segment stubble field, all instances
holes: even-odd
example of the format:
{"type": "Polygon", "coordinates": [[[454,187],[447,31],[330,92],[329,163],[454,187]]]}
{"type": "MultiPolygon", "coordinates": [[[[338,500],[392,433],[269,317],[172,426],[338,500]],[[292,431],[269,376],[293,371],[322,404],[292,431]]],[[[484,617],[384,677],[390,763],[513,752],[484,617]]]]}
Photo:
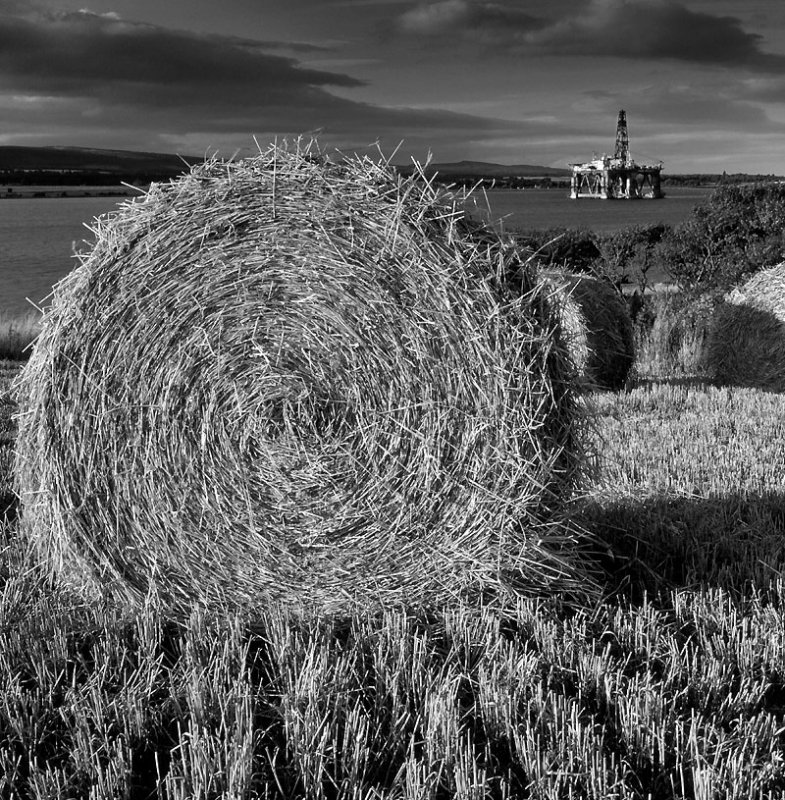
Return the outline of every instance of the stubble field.
{"type": "Polygon", "coordinates": [[[184,628],[168,624],[152,596],[144,612],[132,616],[108,605],[84,605],[41,573],[16,536],[12,489],[13,403],[9,391],[17,363],[1,363],[0,493],[6,512],[0,569],[0,793],[7,797],[184,798],[200,797],[361,798],[779,798],[785,796],[785,580],[785,397],[752,390],[716,387],[690,379],[639,382],[627,392],[595,394],[598,477],[573,501],[574,520],[603,542],[595,559],[604,599],[584,609],[549,600],[521,600],[514,614],[466,607],[420,611],[401,609],[326,621],[269,609],[253,630],[241,619],[197,610],[184,628]]]}

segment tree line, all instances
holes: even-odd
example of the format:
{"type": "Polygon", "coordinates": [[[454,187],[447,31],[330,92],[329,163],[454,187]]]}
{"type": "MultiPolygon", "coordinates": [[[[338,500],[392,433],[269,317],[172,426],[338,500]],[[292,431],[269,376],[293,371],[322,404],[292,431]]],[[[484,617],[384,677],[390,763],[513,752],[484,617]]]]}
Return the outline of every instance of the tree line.
{"type": "Polygon", "coordinates": [[[163,172],[143,172],[139,171],[119,172],[96,172],[76,170],[0,170],[0,184],[19,186],[71,186],[75,185],[98,186],[116,185],[122,183],[128,183],[136,185],[147,185],[153,182],[169,181],[178,174],[175,170],[163,172]]]}
{"type": "Polygon", "coordinates": [[[721,184],[704,203],[695,207],[686,220],[674,226],[661,223],[628,227],[612,233],[596,233],[586,229],[557,228],[527,232],[518,236],[519,243],[534,253],[541,263],[580,272],[590,272],[606,279],[619,289],[630,284],[644,292],[649,284],[649,277],[655,270],[666,275],[683,291],[721,293],[760,270],[785,260],[785,183],[769,182],[750,184],[721,184]]]}

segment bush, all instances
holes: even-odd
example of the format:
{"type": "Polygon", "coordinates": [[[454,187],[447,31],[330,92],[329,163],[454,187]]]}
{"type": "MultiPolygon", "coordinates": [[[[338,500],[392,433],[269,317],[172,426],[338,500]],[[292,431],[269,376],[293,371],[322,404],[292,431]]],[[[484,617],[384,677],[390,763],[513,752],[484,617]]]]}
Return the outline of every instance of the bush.
{"type": "Polygon", "coordinates": [[[656,247],[670,228],[662,222],[654,224],[633,226],[616,231],[597,235],[596,240],[599,256],[591,266],[592,271],[597,275],[607,280],[619,289],[623,284],[637,283],[641,292],[645,292],[648,283],[647,276],[649,270],[655,262],[654,255],[656,247]]]}
{"type": "Polygon", "coordinates": [[[689,218],[666,234],[658,246],[656,255],[661,265],[679,286],[686,289],[699,288],[703,290],[726,290],[759,270],[780,262],[785,252],[785,184],[757,184],[748,186],[722,186],[710,196],[708,202],[695,208],[689,218]]]}
{"type": "Polygon", "coordinates": [[[620,290],[622,285],[636,283],[644,292],[647,285],[647,273],[655,262],[654,253],[657,246],[670,227],[662,223],[638,225],[607,233],[596,233],[586,229],[555,228],[531,231],[518,239],[518,244],[534,252],[536,260],[542,267],[562,269],[575,273],[591,273],[607,281],[620,290]]]}
{"type": "Polygon", "coordinates": [[[519,244],[535,252],[537,261],[543,266],[561,268],[574,272],[590,272],[593,265],[600,256],[600,251],[597,245],[596,236],[592,231],[586,229],[558,228],[530,231],[518,239],[519,244]]]}

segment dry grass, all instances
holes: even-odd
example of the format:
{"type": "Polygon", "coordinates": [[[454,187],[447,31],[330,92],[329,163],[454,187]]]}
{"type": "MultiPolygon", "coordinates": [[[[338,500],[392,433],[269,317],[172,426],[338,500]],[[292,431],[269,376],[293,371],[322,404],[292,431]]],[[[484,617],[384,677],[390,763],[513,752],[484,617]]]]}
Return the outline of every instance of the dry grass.
{"type": "Polygon", "coordinates": [[[745,283],[731,291],[717,310],[709,346],[710,367],[718,380],[724,384],[765,389],[780,392],[785,391],[785,262],[757,273],[745,283]]]}
{"type": "Polygon", "coordinates": [[[607,542],[615,557],[610,567],[633,586],[639,581],[655,595],[668,586],[713,586],[735,594],[765,591],[785,570],[785,494],[782,490],[785,459],[785,398],[781,395],[757,390],[713,386],[693,379],[645,383],[620,396],[607,394],[596,397],[602,464],[598,481],[587,483],[587,510],[581,522],[607,542]]]}
{"type": "Polygon", "coordinates": [[[0,360],[0,542],[4,539],[7,532],[4,528],[4,523],[15,520],[18,503],[14,485],[13,463],[14,459],[14,446],[17,429],[15,417],[16,405],[13,399],[12,385],[19,373],[21,366],[20,361],[0,360]]]}
{"type": "Polygon", "coordinates": [[[664,378],[711,377],[708,353],[709,342],[718,300],[708,293],[691,298],[678,292],[656,291],[647,294],[644,308],[635,324],[636,355],[636,372],[639,377],[652,378],[664,378]]]}
{"type": "Polygon", "coordinates": [[[40,332],[41,326],[41,315],[37,312],[31,311],[23,314],[13,314],[9,312],[0,313],[0,359],[9,360],[16,360],[28,358],[33,343],[40,332]]]}
{"type": "Polygon", "coordinates": [[[569,351],[573,359],[579,380],[592,388],[617,389],[624,387],[635,359],[632,322],[625,302],[607,282],[594,276],[577,274],[556,270],[546,270],[541,277],[553,292],[553,299],[558,310],[569,351]]]}
{"type": "Polygon", "coordinates": [[[241,619],[194,613],[182,628],[171,628],[153,599],[129,621],[100,606],[82,607],[54,591],[29,569],[15,572],[3,588],[0,645],[0,790],[7,797],[54,798],[302,798],[309,800],[484,798],[675,800],[714,798],[776,800],[784,790],[782,682],[785,641],[780,613],[785,596],[781,578],[765,600],[757,595],[740,601],[724,590],[680,588],[640,605],[611,602],[564,616],[547,604],[524,598],[509,613],[457,606],[429,616],[393,610],[380,615],[357,612],[348,620],[305,619],[273,607],[266,609],[251,632],[241,619]]]}
{"type": "Polygon", "coordinates": [[[20,418],[17,464],[26,533],[53,572],[129,602],[141,602],[153,585],[172,610],[189,608],[193,601],[254,607],[272,600],[335,607],[354,602],[428,602],[448,597],[586,587],[573,552],[574,536],[541,519],[570,493],[583,467],[583,415],[570,383],[570,364],[544,290],[530,282],[516,299],[506,296],[498,278],[506,270],[504,247],[465,235],[462,214],[419,177],[404,180],[368,158],[333,165],[311,149],[274,147],[247,161],[206,164],[168,185],[159,186],[96,224],[96,246],[55,290],[37,347],[19,382],[20,418]]]}

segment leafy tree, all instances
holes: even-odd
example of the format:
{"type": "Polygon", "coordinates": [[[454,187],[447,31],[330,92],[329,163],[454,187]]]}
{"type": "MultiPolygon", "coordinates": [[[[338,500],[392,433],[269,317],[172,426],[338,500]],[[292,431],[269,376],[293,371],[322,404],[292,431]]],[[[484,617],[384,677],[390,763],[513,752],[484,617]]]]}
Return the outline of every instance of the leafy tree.
{"type": "Polygon", "coordinates": [[[781,261],[785,255],[785,185],[777,183],[746,185],[723,185],[712,194],[707,203],[695,208],[689,218],[674,228],[661,240],[655,256],[667,273],[683,288],[724,289],[739,282],[752,273],[781,261]]]}
{"type": "Polygon", "coordinates": [[[653,255],[655,248],[670,228],[659,222],[658,224],[633,226],[610,233],[601,235],[596,238],[599,256],[592,265],[592,271],[608,280],[619,289],[624,284],[637,283],[641,292],[645,291],[647,284],[647,274],[654,262],[653,255]]]}
{"type": "Polygon", "coordinates": [[[577,272],[590,272],[593,264],[600,255],[595,235],[588,229],[562,228],[553,228],[539,231],[531,231],[519,238],[519,242],[533,251],[540,263],[547,266],[560,267],[577,272]]]}

